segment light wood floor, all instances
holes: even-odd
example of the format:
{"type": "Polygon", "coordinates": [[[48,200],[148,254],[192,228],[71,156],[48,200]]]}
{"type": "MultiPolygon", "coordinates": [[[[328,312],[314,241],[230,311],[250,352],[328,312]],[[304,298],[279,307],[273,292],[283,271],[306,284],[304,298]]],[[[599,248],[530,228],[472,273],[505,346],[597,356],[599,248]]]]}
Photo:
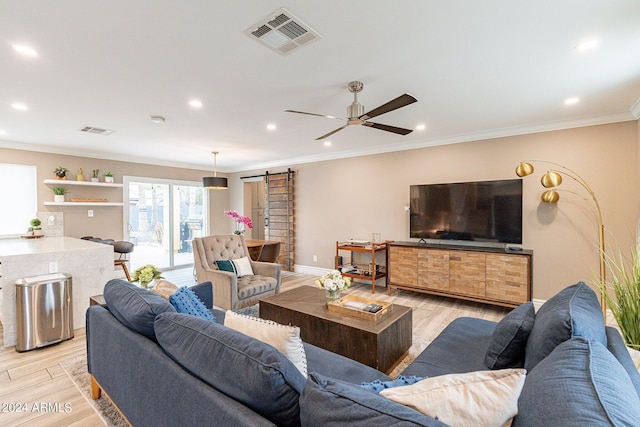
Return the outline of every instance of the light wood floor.
{"type": "MultiPolygon", "coordinates": [[[[16,352],[14,347],[0,348],[0,422],[0,426],[103,426],[104,422],[61,367],[61,363],[74,357],[86,355],[85,329],[77,329],[73,339],[56,345],[23,353],[16,352]],[[60,404],[62,412],[56,413],[35,411],[34,404],[38,409],[41,403],[54,408],[56,403],[60,404]],[[18,412],[9,404],[18,404],[22,412],[18,412]],[[64,412],[65,404],[70,404],[71,411],[64,412]]],[[[353,284],[349,292],[356,295],[369,296],[399,304],[413,307],[413,335],[429,341],[436,337],[444,327],[454,319],[463,316],[477,317],[495,321],[499,320],[507,313],[508,309],[403,291],[394,291],[389,297],[384,286],[378,285],[375,296],[371,295],[371,283],[353,284]]],[[[312,284],[316,277],[302,274],[284,272],[283,277],[283,289],[312,284]]],[[[184,284],[193,282],[192,268],[175,271],[170,275],[177,280],[181,273],[184,284]]],[[[2,331],[0,327],[0,343],[2,339],[2,331]]]]}

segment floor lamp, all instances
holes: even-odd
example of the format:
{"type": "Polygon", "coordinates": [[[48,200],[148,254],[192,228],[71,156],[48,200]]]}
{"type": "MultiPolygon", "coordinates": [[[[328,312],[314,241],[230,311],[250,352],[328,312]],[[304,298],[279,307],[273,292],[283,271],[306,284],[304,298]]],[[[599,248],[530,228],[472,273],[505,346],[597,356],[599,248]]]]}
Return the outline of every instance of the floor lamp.
{"type": "MultiPolygon", "coordinates": [[[[541,198],[542,202],[553,204],[557,203],[560,199],[559,191],[563,191],[574,194],[588,202],[590,200],[573,191],[556,189],[562,182],[562,175],[566,176],[572,179],[585,189],[589,195],[594,206],[598,224],[598,235],[600,266],[600,283],[604,284],[606,279],[605,266],[605,251],[604,228],[600,206],[596,196],[594,192],[587,182],[578,174],[574,171],[562,165],[549,161],[535,160],[530,162],[521,162],[516,169],[516,174],[520,177],[524,177],[530,175],[534,172],[534,168],[531,162],[548,164],[554,166],[559,169],[552,169],[548,171],[542,176],[541,181],[542,186],[548,189],[542,193],[541,198]]],[[[604,316],[606,321],[606,300],[604,296],[605,289],[601,285],[601,304],[604,316]]]]}

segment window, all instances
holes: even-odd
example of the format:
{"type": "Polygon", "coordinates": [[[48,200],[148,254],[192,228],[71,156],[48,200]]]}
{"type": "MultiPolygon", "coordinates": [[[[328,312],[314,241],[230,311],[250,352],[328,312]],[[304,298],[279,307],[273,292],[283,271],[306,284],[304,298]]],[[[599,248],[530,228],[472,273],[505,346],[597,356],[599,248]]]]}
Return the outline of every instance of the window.
{"type": "Polygon", "coordinates": [[[6,164],[0,163],[0,182],[6,183],[3,186],[3,196],[6,200],[10,200],[10,206],[4,205],[0,215],[0,237],[18,236],[26,233],[30,220],[35,217],[37,209],[37,187],[36,183],[37,175],[36,167],[31,165],[6,164]]]}

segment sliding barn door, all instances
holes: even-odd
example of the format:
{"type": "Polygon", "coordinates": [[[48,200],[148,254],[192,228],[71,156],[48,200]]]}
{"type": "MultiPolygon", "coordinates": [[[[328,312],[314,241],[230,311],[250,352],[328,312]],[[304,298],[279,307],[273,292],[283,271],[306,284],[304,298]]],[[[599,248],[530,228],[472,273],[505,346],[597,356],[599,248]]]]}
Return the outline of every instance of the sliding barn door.
{"type": "Polygon", "coordinates": [[[265,214],[265,240],[281,241],[280,254],[277,261],[281,266],[283,270],[290,271],[294,271],[294,227],[295,223],[294,208],[294,172],[290,170],[285,173],[280,173],[271,175],[267,173],[265,177],[265,193],[266,197],[265,214]]]}

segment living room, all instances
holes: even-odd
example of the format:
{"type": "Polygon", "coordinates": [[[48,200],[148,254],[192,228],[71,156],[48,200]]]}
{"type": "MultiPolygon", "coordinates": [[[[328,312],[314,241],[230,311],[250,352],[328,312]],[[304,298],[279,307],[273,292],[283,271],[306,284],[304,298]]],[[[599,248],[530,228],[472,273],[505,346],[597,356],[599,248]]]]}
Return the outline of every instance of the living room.
{"type": "MultiPolygon", "coordinates": [[[[208,234],[231,234],[234,224],[222,213],[230,208],[245,213],[245,176],[295,171],[295,271],[315,278],[334,266],[336,240],[368,239],[376,232],[385,240],[417,241],[409,238],[409,189],[410,185],[512,179],[520,161],[531,161],[537,170],[523,181],[523,234],[521,248],[532,251],[532,298],[538,306],[576,281],[596,282],[599,264],[598,225],[589,193],[566,176],[558,204],[541,203],[540,177],[554,167],[538,161],[551,161],[575,171],[590,184],[602,210],[607,251],[628,250],[636,240],[640,210],[640,92],[636,45],[623,44],[617,62],[600,54],[612,52],[612,40],[634,39],[632,20],[640,13],[633,1],[620,1],[599,16],[597,5],[589,5],[587,17],[566,34],[558,29],[580,2],[572,2],[546,21],[545,6],[491,4],[480,7],[463,1],[447,7],[412,3],[413,17],[393,6],[363,2],[286,5],[275,2],[251,2],[249,17],[240,6],[226,6],[230,23],[245,22],[233,35],[233,47],[226,51],[220,36],[190,33],[210,26],[217,11],[199,1],[146,16],[144,5],[130,6],[131,20],[114,20],[112,11],[93,4],[95,16],[103,14],[105,19],[80,23],[85,13],[75,2],[66,15],[28,2],[2,5],[15,20],[2,31],[11,77],[0,82],[7,111],[0,120],[0,163],[36,166],[38,212],[64,212],[64,235],[76,238],[92,235],[118,240],[127,238],[123,207],[95,207],[90,218],[86,208],[45,206],[54,196],[46,183],[57,166],[67,167],[72,181],[80,168],[113,172],[119,184],[126,176],[197,182],[214,171],[213,150],[218,151],[216,173],[229,179],[227,191],[208,191],[208,234]],[[341,116],[353,97],[346,85],[355,78],[365,82],[358,99],[370,109],[406,91],[419,101],[380,118],[381,122],[413,129],[418,122],[428,126],[404,136],[353,125],[332,136],[331,147],[313,140],[340,125],[337,121],[282,112],[286,108],[341,116]],[[283,5],[321,32],[323,37],[285,57],[242,35],[242,30],[283,5]],[[192,65],[183,82],[156,47],[147,67],[133,68],[133,57],[146,47],[164,44],[174,53],[193,40],[210,54],[213,42],[225,64],[197,62],[187,54],[174,54],[170,61],[192,65]],[[425,40],[425,46],[410,56],[416,41],[400,38],[411,50],[383,40],[392,37],[394,25],[369,46],[367,36],[384,15],[402,19],[425,40]],[[522,23],[548,31],[548,40],[539,44],[523,34],[520,43],[538,49],[524,54],[505,41],[504,31],[517,31],[522,23]],[[88,58],[84,71],[79,57],[63,64],[57,60],[68,45],[86,55],[91,48],[77,44],[85,32],[104,52],[88,58]],[[48,107],[26,98],[31,110],[15,112],[10,106],[28,85],[49,95],[48,107]],[[469,10],[457,27],[468,28],[457,39],[436,17],[458,15],[457,10],[469,10]],[[30,40],[41,53],[41,59],[17,58],[9,45],[30,40]],[[576,53],[575,44],[595,34],[604,40],[590,53],[576,53]],[[118,129],[110,136],[79,134],[78,128],[87,125],[118,129]],[[156,18],[127,50],[130,27],[156,18]],[[193,93],[203,97],[205,107],[198,111],[183,105],[193,93]],[[18,29],[28,16],[43,28],[27,35],[18,29]],[[131,127],[128,118],[109,116],[118,109],[145,122],[131,127]],[[162,23],[170,20],[165,13],[174,13],[180,23],[161,34],[162,23]],[[176,85],[154,103],[152,87],[176,85]],[[70,28],[68,37],[49,28],[54,21],[70,28]],[[55,103],[84,105],[56,114],[55,103]],[[132,69],[112,63],[103,58],[122,58],[122,64],[132,60],[132,69]],[[562,104],[569,95],[582,98],[576,106],[562,104]],[[166,123],[151,123],[147,116],[166,115],[166,123]],[[171,44],[172,37],[186,32],[184,43],[171,44]],[[103,28],[102,36],[89,35],[90,27],[103,28]],[[277,131],[263,129],[267,121],[277,122],[277,131]],[[96,95],[95,103],[82,98],[82,91],[96,95]],[[29,77],[33,65],[41,67],[33,81],[29,77]],[[77,86],[60,76],[67,73],[81,85],[77,86]],[[315,56],[333,58],[318,66],[315,56]],[[195,87],[209,78],[211,89],[195,87]],[[55,89],[45,87],[47,71],[55,89]],[[121,97],[128,92],[144,102],[121,97]],[[340,11],[340,26],[331,20],[340,11]],[[550,39],[567,44],[558,49],[550,39]],[[506,25],[508,14],[519,17],[506,25]],[[348,45],[363,45],[358,53],[348,45]],[[346,27],[338,35],[333,26],[346,27]],[[612,31],[626,28],[626,36],[612,31]],[[466,51],[464,58],[450,53],[466,51]],[[297,77],[285,78],[288,69],[297,77]],[[257,61],[264,67],[248,68],[257,61]],[[43,43],[48,37],[59,43],[43,43]]],[[[387,290],[378,282],[377,292],[387,290]]]]}

